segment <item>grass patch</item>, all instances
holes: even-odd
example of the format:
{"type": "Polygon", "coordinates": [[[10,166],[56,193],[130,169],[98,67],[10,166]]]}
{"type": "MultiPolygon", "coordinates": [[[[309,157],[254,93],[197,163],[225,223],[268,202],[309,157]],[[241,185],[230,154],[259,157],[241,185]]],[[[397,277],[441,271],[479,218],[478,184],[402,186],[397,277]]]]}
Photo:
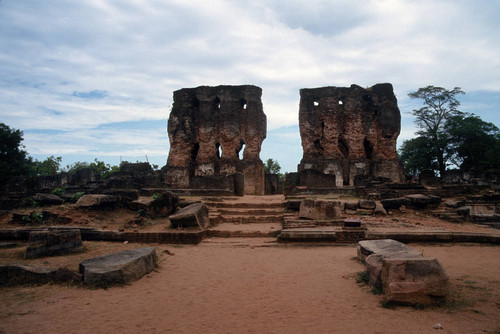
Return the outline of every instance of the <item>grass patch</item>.
{"type": "Polygon", "coordinates": [[[356,273],[356,283],[361,284],[368,284],[369,278],[369,272],[367,271],[364,271],[356,273]]]}

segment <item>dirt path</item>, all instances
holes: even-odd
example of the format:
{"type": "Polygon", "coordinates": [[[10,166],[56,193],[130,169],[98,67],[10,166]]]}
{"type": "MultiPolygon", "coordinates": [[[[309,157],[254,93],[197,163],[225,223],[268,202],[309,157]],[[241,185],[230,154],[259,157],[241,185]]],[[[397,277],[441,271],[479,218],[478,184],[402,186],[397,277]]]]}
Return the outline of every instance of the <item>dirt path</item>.
{"type": "Polygon", "coordinates": [[[352,258],[357,254],[354,246],[318,247],[264,247],[267,241],[258,239],[226,239],[206,241],[197,246],[156,245],[159,250],[167,249],[176,254],[165,258],[158,270],[127,286],[103,290],[49,285],[37,287],[0,288],[0,333],[422,333],[499,333],[500,326],[500,247],[471,245],[414,246],[428,256],[436,256],[450,275],[456,303],[448,308],[418,310],[409,307],[383,308],[380,303],[382,297],[371,293],[368,288],[356,284],[356,274],[365,268],[352,258]],[[432,328],[437,322],[443,325],[443,332],[432,328]]]}

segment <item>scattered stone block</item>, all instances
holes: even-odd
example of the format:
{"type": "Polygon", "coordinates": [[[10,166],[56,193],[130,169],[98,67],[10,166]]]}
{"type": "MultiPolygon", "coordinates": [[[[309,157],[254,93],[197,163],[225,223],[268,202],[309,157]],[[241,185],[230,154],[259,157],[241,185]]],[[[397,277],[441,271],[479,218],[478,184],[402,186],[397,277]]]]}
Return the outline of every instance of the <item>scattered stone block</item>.
{"type": "Polygon", "coordinates": [[[404,254],[410,254],[419,256],[423,256],[420,252],[415,249],[395,240],[389,239],[383,239],[379,240],[364,240],[359,242],[357,248],[357,256],[360,261],[364,261],[370,255],[374,254],[384,256],[404,254]]]}
{"type": "Polygon", "coordinates": [[[56,195],[52,194],[48,194],[38,193],[32,197],[33,200],[37,202],[41,205],[43,206],[48,205],[60,205],[64,203],[64,200],[60,197],[56,195]]]}
{"type": "Polygon", "coordinates": [[[179,205],[179,200],[178,196],[171,192],[165,192],[157,198],[142,198],[131,202],[130,207],[133,210],[143,210],[148,216],[156,218],[157,217],[167,217],[175,211],[179,205]]]}
{"type": "Polygon", "coordinates": [[[58,269],[47,268],[38,266],[18,263],[12,263],[6,265],[0,266],[0,285],[34,284],[44,284],[51,281],[58,269]]]}
{"type": "Polygon", "coordinates": [[[420,304],[425,305],[434,303],[438,299],[445,297],[448,291],[448,277],[438,261],[434,258],[426,258],[420,252],[397,241],[389,239],[382,240],[366,240],[358,242],[358,258],[365,262],[367,270],[369,274],[369,285],[377,289],[381,289],[385,295],[386,301],[407,304],[418,305],[420,304]]]}
{"type": "Polygon", "coordinates": [[[411,194],[413,195],[408,195],[404,198],[406,198],[406,206],[409,207],[420,209],[426,208],[430,206],[439,204],[441,200],[441,198],[437,196],[429,196],[422,194],[411,194]]]}
{"type": "Polygon", "coordinates": [[[435,303],[438,300],[443,298],[447,295],[449,279],[443,268],[435,258],[430,258],[420,257],[416,258],[398,257],[389,257],[382,260],[381,278],[383,286],[383,291],[387,301],[392,302],[415,305],[427,305],[435,303]]]}
{"type": "Polygon", "coordinates": [[[83,196],[77,201],[76,205],[77,207],[86,208],[93,208],[105,206],[111,206],[115,205],[118,199],[116,196],[100,194],[88,194],[83,196]]]}
{"type": "Polygon", "coordinates": [[[373,212],[376,215],[387,215],[387,211],[386,210],[380,201],[376,201],[376,206],[373,212]]]}
{"type": "Polygon", "coordinates": [[[341,202],[337,201],[314,200],[310,200],[306,199],[301,201],[299,216],[300,218],[313,219],[331,219],[339,217],[342,215],[341,205],[340,207],[341,202]]]}
{"type": "Polygon", "coordinates": [[[83,279],[81,275],[68,269],[62,267],[57,269],[18,263],[11,263],[9,264],[0,266],[0,285],[40,284],[44,284],[50,282],[60,283],[71,282],[79,282],[83,279]]]}
{"type": "Polygon", "coordinates": [[[25,254],[25,258],[37,258],[47,256],[51,256],[83,252],[83,246],[79,229],[72,229],[70,230],[35,231],[29,233],[29,245],[26,250],[25,254]]]}
{"type": "Polygon", "coordinates": [[[344,209],[347,210],[354,210],[354,211],[358,209],[359,204],[359,200],[346,200],[344,203],[344,209]]]}
{"type": "Polygon", "coordinates": [[[122,284],[137,280],[146,274],[152,271],[155,267],[156,255],[156,251],[154,247],[145,247],[116,253],[89,259],[81,262],[79,266],[79,271],[83,276],[83,280],[86,284],[98,286],[107,286],[113,284],[122,284]]]}
{"type": "Polygon", "coordinates": [[[376,204],[375,201],[371,200],[360,200],[359,203],[359,207],[360,209],[373,210],[376,208],[376,204]]]}
{"type": "Polygon", "coordinates": [[[402,197],[401,198],[397,198],[383,199],[381,202],[383,206],[386,210],[397,209],[399,209],[401,206],[406,204],[406,199],[402,197]]]}
{"type": "Polygon", "coordinates": [[[208,227],[210,223],[209,216],[209,212],[208,208],[205,204],[201,203],[194,203],[181,209],[172,215],[169,216],[169,220],[171,221],[173,227],[190,228],[196,227],[202,229],[204,229],[208,227]]]}

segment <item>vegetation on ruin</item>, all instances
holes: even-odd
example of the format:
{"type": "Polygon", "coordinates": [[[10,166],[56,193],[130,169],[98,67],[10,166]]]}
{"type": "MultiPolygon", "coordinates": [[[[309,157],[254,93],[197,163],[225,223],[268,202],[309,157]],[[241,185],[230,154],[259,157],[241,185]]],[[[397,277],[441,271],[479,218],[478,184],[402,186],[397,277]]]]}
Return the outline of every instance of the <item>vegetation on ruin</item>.
{"type": "Polygon", "coordinates": [[[416,176],[423,170],[427,169],[434,170],[442,179],[449,167],[457,167],[463,171],[473,170],[492,171],[500,171],[500,156],[497,152],[500,148],[500,131],[494,124],[485,122],[472,113],[466,113],[459,110],[460,102],[457,96],[464,93],[459,87],[449,90],[441,87],[427,86],[409,94],[410,98],[422,101],[423,106],[411,112],[419,129],[417,137],[404,141],[399,153],[407,174],[411,176],[416,176]]]}
{"type": "MultiPolygon", "coordinates": [[[[60,157],[51,156],[42,161],[34,159],[28,155],[23,144],[23,131],[11,128],[4,123],[0,123],[0,182],[12,177],[19,176],[31,177],[55,175],[62,172],[74,173],[83,169],[91,169],[96,177],[101,179],[106,178],[120,170],[119,166],[107,164],[97,159],[90,163],[86,162],[76,162],[61,168],[62,158],[60,157]]],[[[62,188],[57,191],[61,192],[62,188]]],[[[127,163],[126,161],[121,163],[127,163]]]]}

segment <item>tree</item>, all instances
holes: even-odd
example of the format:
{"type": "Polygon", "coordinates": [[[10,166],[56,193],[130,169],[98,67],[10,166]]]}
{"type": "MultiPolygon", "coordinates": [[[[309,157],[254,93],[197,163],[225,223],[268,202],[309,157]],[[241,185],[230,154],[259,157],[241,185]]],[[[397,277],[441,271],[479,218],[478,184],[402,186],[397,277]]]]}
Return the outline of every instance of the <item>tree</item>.
{"type": "Polygon", "coordinates": [[[268,159],[265,164],[264,169],[266,174],[280,174],[281,168],[278,162],[272,159],[268,159]]]}
{"type": "Polygon", "coordinates": [[[416,117],[416,124],[421,130],[416,133],[420,136],[424,137],[431,141],[432,147],[429,153],[437,163],[437,168],[441,178],[445,175],[447,165],[449,161],[450,157],[453,153],[450,149],[448,133],[446,131],[446,125],[451,117],[463,117],[465,114],[458,110],[460,103],[456,96],[464,93],[459,86],[451,90],[440,87],[428,86],[423,88],[420,88],[415,92],[408,93],[411,99],[416,99],[423,100],[423,106],[412,111],[412,115],[416,117]]]}
{"type": "Polygon", "coordinates": [[[19,130],[11,128],[4,123],[0,123],[0,181],[4,181],[9,178],[15,176],[27,175],[31,174],[33,161],[27,154],[22,144],[23,138],[23,132],[19,130]]]}
{"type": "Polygon", "coordinates": [[[445,129],[449,137],[450,153],[451,151],[450,160],[462,170],[469,170],[473,169],[489,171],[500,171],[500,131],[494,124],[485,122],[475,115],[466,117],[454,116],[449,119],[446,124],[445,129]]]}
{"type": "Polygon", "coordinates": [[[35,160],[33,164],[34,166],[34,172],[36,176],[55,175],[60,171],[60,165],[62,161],[62,157],[57,157],[51,156],[42,161],[35,160]]]}
{"type": "Polygon", "coordinates": [[[408,140],[404,141],[400,149],[399,156],[401,161],[404,165],[406,174],[412,177],[418,176],[422,170],[427,169],[437,170],[438,164],[433,153],[433,146],[431,140],[426,137],[421,136],[408,140]]]}
{"type": "MultiPolygon", "coordinates": [[[[104,179],[108,177],[114,173],[119,172],[120,168],[119,166],[107,164],[103,161],[101,161],[96,158],[93,160],[95,161],[90,163],[86,162],[76,162],[70,165],[66,165],[66,170],[71,173],[77,172],[77,171],[82,169],[89,168],[93,170],[94,175],[100,179],[104,179]]],[[[127,163],[125,161],[121,163],[127,163]]]]}

